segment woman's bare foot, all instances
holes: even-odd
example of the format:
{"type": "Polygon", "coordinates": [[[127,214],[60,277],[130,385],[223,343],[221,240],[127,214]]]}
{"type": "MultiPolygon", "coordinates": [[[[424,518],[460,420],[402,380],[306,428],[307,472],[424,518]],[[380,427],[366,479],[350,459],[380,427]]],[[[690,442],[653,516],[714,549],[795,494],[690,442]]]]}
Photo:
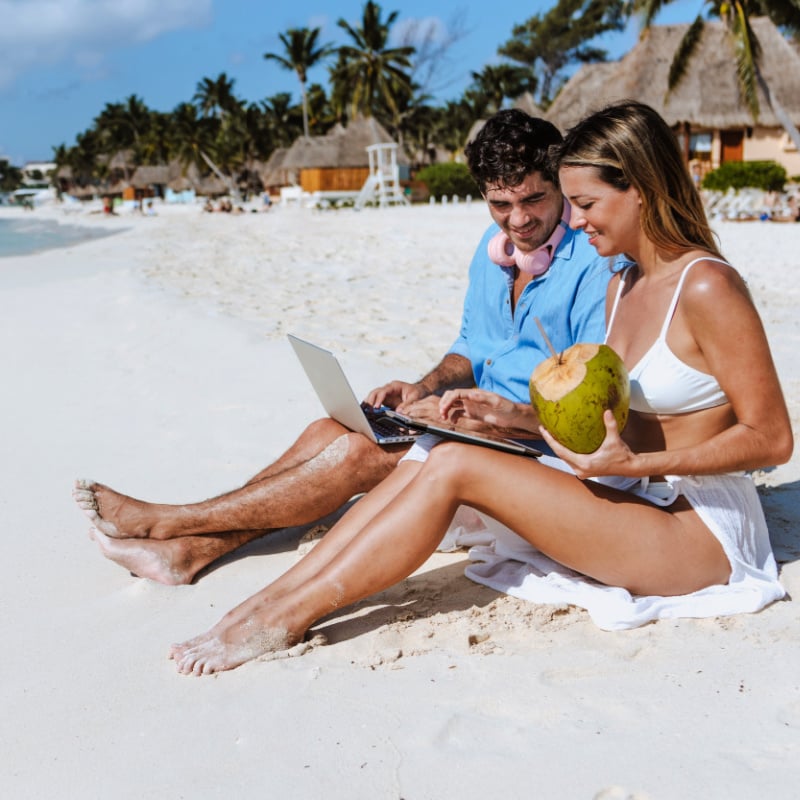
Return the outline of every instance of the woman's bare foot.
{"type": "Polygon", "coordinates": [[[265,654],[289,649],[302,639],[305,630],[292,632],[289,626],[279,621],[272,604],[266,601],[266,593],[262,591],[226,614],[220,622],[208,631],[183,643],[173,645],[168,656],[176,662],[178,672],[184,674],[205,675],[231,669],[265,654]]]}
{"type": "Polygon", "coordinates": [[[117,492],[102,484],[80,478],[75,483],[72,494],[76,502],[90,520],[93,526],[108,537],[120,539],[131,538],[168,538],[157,535],[156,526],[159,519],[159,506],[134,499],[117,492]]]}
{"type": "Polygon", "coordinates": [[[103,555],[138,577],[146,578],[165,585],[183,585],[191,583],[195,575],[204,564],[199,567],[195,564],[190,551],[186,546],[188,542],[184,539],[164,541],[113,539],[94,526],[90,531],[90,536],[98,545],[103,555]]]}

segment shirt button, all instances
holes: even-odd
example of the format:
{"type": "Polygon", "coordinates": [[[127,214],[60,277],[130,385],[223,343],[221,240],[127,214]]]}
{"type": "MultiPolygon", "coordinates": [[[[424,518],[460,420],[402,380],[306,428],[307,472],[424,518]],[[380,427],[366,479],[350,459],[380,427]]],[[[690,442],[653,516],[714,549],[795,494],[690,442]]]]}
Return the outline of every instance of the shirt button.
{"type": "Polygon", "coordinates": [[[486,365],[489,366],[492,364],[492,360],[490,359],[486,359],[486,365]]]}

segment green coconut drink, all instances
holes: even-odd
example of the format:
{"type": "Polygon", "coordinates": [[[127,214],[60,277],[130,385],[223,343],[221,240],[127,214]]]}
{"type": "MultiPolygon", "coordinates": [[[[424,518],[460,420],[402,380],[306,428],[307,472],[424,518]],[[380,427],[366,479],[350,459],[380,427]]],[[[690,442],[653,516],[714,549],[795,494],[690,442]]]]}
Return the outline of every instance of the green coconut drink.
{"type": "Polygon", "coordinates": [[[628,416],[630,396],[630,385],[627,371],[621,359],[613,349],[603,344],[577,343],[560,354],[554,355],[539,364],[532,374],[529,385],[531,402],[546,430],[560,443],[577,453],[591,453],[598,449],[606,435],[603,413],[607,408],[612,411],[620,431],[624,429],[628,416]]]}

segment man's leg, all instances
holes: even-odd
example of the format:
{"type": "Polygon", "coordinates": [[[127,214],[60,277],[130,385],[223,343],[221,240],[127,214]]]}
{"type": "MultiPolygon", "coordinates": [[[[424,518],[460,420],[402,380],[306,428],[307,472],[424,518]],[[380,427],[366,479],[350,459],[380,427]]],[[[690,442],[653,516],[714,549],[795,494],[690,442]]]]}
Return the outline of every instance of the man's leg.
{"type": "Polygon", "coordinates": [[[333,512],[355,495],[369,490],[392,471],[407,447],[384,448],[328,419],[312,424],[280,459],[238,489],[198,503],[172,505],[144,502],[117,492],[101,484],[79,481],[74,492],[75,499],[99,531],[113,538],[140,538],[163,539],[230,531],[261,530],[305,524],[333,512]]]}
{"type": "Polygon", "coordinates": [[[182,585],[191,583],[200,571],[215,561],[245,544],[270,532],[266,530],[242,531],[229,531],[224,533],[182,537],[170,540],[134,539],[116,539],[107,536],[96,528],[92,528],[89,535],[98,545],[102,554],[127,570],[133,575],[167,585],[182,585]]]}
{"type": "MultiPolygon", "coordinates": [[[[228,531],[223,533],[179,537],[169,540],[110,538],[94,527],[89,535],[98,544],[103,555],[137,576],[168,585],[189,584],[203,568],[237,548],[266,534],[269,530],[241,531],[228,531]]],[[[309,553],[274,584],[275,591],[283,594],[313,573],[335,553],[344,548],[354,532],[405,487],[421,466],[417,461],[410,461],[401,465],[364,498],[350,508],[331,530],[309,553]]]]}

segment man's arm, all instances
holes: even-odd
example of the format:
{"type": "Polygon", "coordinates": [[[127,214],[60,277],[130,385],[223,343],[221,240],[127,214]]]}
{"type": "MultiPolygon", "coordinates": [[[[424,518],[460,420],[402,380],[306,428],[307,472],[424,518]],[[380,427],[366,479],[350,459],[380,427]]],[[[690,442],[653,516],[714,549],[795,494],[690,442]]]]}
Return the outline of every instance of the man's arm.
{"type": "Polygon", "coordinates": [[[415,384],[424,391],[423,396],[440,393],[444,390],[458,388],[468,388],[475,385],[471,362],[466,357],[453,353],[448,353],[437,366],[415,384]]]}
{"type": "Polygon", "coordinates": [[[466,388],[475,386],[471,363],[467,358],[449,352],[439,364],[416,383],[410,383],[396,380],[374,390],[366,397],[366,402],[375,407],[385,404],[407,414],[410,406],[426,398],[452,388],[466,388]]]}

